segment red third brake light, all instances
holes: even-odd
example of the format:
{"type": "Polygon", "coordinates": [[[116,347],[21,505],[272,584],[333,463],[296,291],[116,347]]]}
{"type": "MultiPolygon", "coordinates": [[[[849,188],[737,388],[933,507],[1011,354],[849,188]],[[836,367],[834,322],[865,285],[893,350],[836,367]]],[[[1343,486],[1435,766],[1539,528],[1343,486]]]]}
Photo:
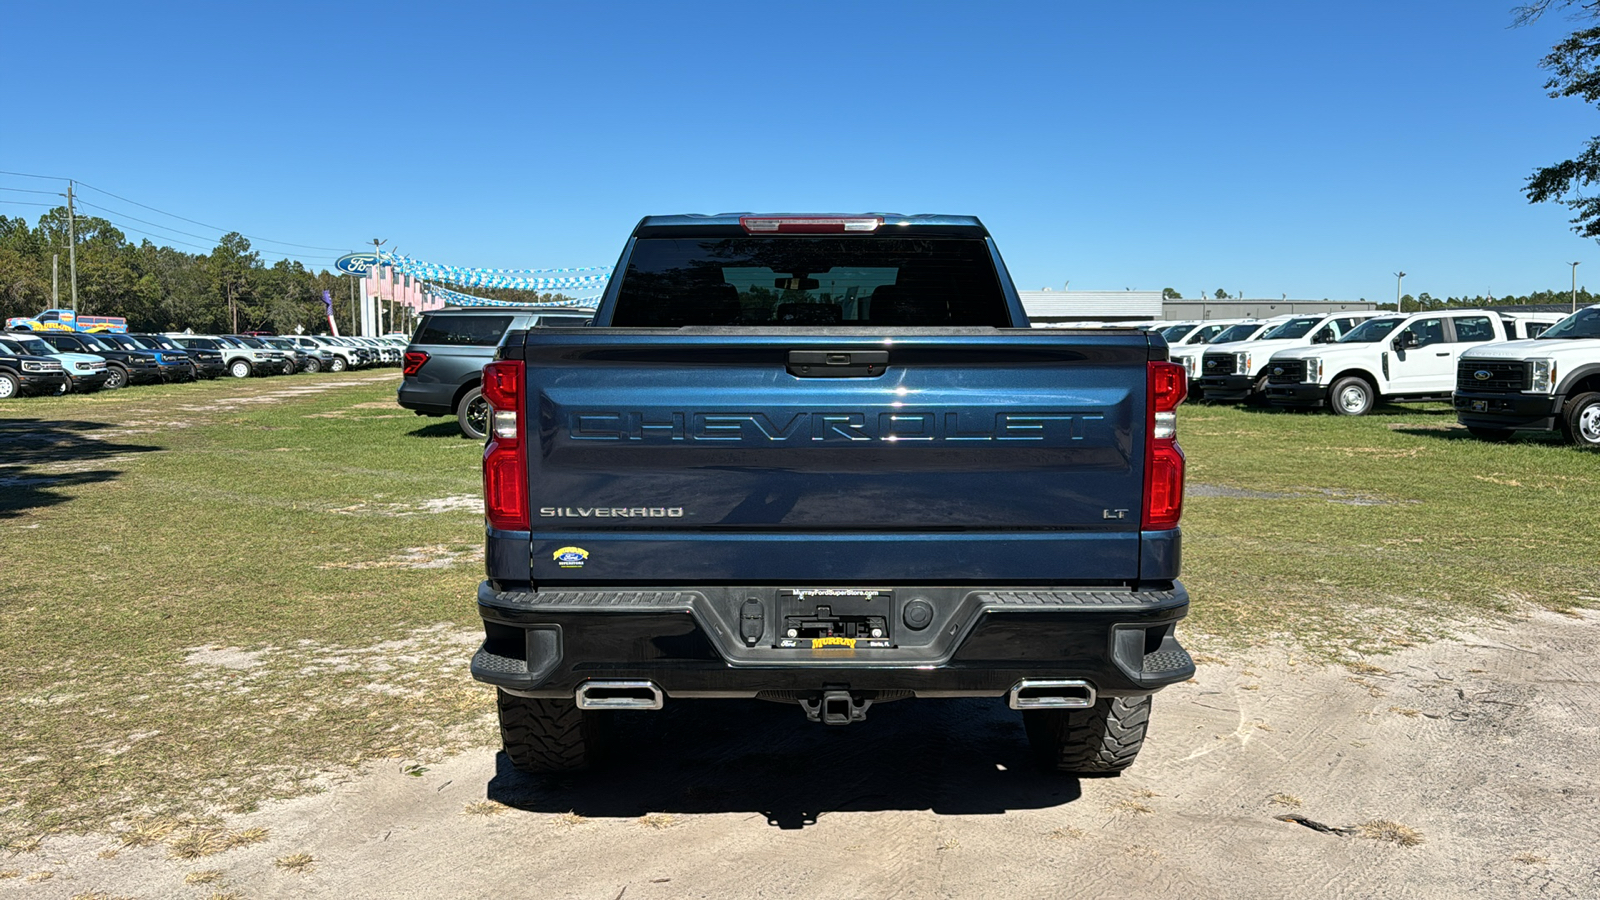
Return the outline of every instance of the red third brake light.
{"type": "Polygon", "coordinates": [[[1167,361],[1148,362],[1145,494],[1140,526],[1144,530],[1166,530],[1176,528],[1181,518],[1185,460],[1176,438],[1176,410],[1187,395],[1187,375],[1183,366],[1167,361]]]}
{"type": "Polygon", "coordinates": [[[424,351],[408,350],[404,353],[403,362],[403,376],[413,376],[430,358],[429,354],[424,351]]]}
{"type": "Polygon", "coordinates": [[[520,360],[495,360],[483,368],[482,392],[491,407],[487,443],[483,460],[484,497],[486,518],[491,527],[504,530],[525,530],[530,528],[527,469],[524,448],[525,428],[522,419],[525,376],[525,363],[520,360]]]}
{"type": "Polygon", "coordinates": [[[882,217],[752,216],[740,216],[740,224],[748,234],[808,234],[874,232],[883,222],[882,217]]]}

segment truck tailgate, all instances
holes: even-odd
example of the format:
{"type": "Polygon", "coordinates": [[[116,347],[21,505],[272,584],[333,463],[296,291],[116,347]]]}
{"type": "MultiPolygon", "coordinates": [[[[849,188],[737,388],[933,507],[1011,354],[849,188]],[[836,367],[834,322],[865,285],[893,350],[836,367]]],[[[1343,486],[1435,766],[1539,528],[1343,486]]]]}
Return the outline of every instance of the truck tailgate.
{"type": "Polygon", "coordinates": [[[1098,334],[992,329],[827,329],[689,328],[668,330],[607,328],[528,332],[522,347],[527,376],[532,575],[540,583],[666,584],[715,578],[730,583],[812,583],[1136,580],[1139,570],[1148,337],[1127,332],[1098,334]]]}

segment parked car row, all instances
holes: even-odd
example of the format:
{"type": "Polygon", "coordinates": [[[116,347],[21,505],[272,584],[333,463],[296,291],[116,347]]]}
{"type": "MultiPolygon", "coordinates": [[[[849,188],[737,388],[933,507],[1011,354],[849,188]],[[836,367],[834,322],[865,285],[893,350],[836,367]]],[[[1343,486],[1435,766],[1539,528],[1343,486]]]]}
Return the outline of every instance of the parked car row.
{"type": "Polygon", "coordinates": [[[1281,316],[1266,320],[1240,319],[1151,323],[1140,327],[1160,332],[1169,344],[1170,359],[1183,365],[1190,378],[1190,400],[1271,404],[1280,407],[1329,408],[1337,415],[1364,416],[1382,402],[1451,401],[1462,424],[1477,438],[1507,441],[1518,431],[1558,432],[1577,445],[1600,448],[1600,304],[1571,314],[1506,312],[1497,310],[1453,310],[1410,313],[1345,312],[1281,316]]]}
{"type": "Polygon", "coordinates": [[[1600,308],[1598,304],[1562,318],[1559,314],[1463,310],[1409,314],[1339,314],[1290,318],[1275,327],[1238,341],[1219,340],[1206,345],[1202,354],[1185,354],[1181,343],[1173,348],[1173,359],[1184,358],[1201,399],[1232,401],[1259,399],[1277,406],[1312,408],[1326,406],[1338,415],[1363,416],[1382,402],[1441,400],[1453,403],[1460,421],[1477,438],[1507,441],[1519,430],[1559,432],[1572,443],[1600,448],[1600,308]]]}
{"type": "Polygon", "coordinates": [[[0,334],[0,400],[31,394],[85,393],[134,385],[179,382],[228,376],[239,378],[400,365],[405,337],[364,338],[319,336],[164,334],[113,332],[88,333],[19,327],[0,334]]]}

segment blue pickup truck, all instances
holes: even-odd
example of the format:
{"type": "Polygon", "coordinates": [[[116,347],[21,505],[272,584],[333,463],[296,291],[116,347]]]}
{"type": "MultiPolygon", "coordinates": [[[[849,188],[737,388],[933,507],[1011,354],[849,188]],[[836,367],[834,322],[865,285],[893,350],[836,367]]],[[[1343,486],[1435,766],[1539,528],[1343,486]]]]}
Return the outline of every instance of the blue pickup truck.
{"type": "Polygon", "coordinates": [[[835,726],[862,721],[874,704],[920,697],[987,697],[1020,711],[1034,751],[1048,768],[1078,774],[1111,774],[1131,765],[1144,739],[1152,693],[1195,672],[1174,631],[1190,600],[1178,579],[1184,462],[1175,432],[1187,380],[1160,335],[1134,330],[1031,330],[995,244],[978,219],[954,215],[731,215],[645,217],[631,236],[589,328],[512,330],[482,374],[491,409],[484,463],[488,577],[476,596],[487,637],[471,661],[474,678],[497,687],[504,751],[518,769],[543,773],[584,767],[604,750],[609,715],[697,698],[755,698],[797,705],[810,720],[835,726]]]}

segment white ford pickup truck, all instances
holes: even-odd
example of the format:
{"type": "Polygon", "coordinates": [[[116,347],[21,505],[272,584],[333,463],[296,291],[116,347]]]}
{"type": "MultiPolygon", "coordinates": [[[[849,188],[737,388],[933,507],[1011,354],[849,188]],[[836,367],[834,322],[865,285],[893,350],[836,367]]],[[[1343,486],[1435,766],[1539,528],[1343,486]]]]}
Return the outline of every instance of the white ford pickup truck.
{"type": "Polygon", "coordinates": [[[1291,316],[1252,340],[1228,343],[1218,340],[1205,347],[1203,359],[1197,372],[1191,374],[1191,383],[1211,401],[1232,402],[1248,401],[1260,397],[1267,385],[1267,371],[1270,358],[1278,351],[1333,343],[1376,313],[1359,312],[1353,313],[1342,312],[1322,315],[1291,316]]]}
{"type": "Polygon", "coordinates": [[[1600,305],[1583,308],[1533,339],[1472,347],[1458,361],[1453,402],[1459,421],[1479,438],[1498,441],[1509,440],[1517,430],[1559,431],[1571,442],[1587,448],[1600,448],[1600,305]]]}
{"type": "Polygon", "coordinates": [[[1369,413],[1379,401],[1447,400],[1456,386],[1457,361],[1464,352],[1476,346],[1528,337],[1528,325],[1553,318],[1548,314],[1511,314],[1490,310],[1442,310],[1405,315],[1391,314],[1371,318],[1334,343],[1274,352],[1267,367],[1266,397],[1273,405],[1314,407],[1326,405],[1339,415],[1359,416],[1369,413]]]}

